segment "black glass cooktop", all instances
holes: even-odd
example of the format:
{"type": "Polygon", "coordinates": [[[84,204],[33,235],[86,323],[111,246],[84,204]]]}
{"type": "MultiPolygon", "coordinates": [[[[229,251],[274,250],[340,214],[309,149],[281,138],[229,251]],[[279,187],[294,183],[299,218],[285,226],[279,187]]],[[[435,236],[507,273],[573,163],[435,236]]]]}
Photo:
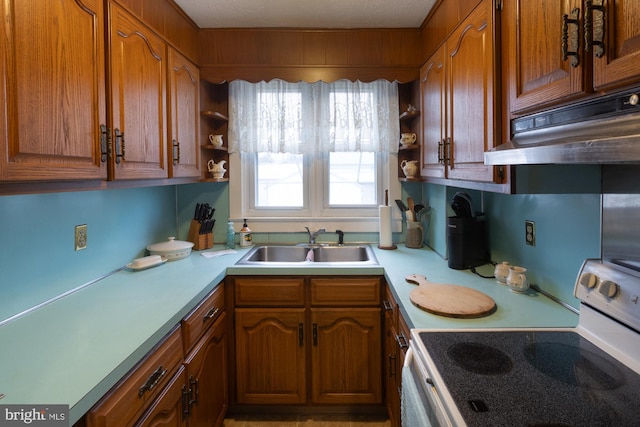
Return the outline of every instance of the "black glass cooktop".
{"type": "Polygon", "coordinates": [[[640,375],[623,365],[575,332],[557,331],[501,331],[497,332],[421,332],[420,336],[464,419],[469,426],[640,426],[640,375]]]}

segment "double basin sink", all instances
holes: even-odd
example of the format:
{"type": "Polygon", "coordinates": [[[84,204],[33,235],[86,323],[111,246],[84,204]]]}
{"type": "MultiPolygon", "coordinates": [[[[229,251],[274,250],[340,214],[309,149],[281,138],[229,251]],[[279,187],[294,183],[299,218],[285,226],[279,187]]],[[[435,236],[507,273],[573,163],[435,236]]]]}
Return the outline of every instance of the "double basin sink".
{"type": "Polygon", "coordinates": [[[345,264],[360,265],[378,265],[378,261],[369,245],[347,245],[341,246],[304,244],[302,245],[258,245],[253,248],[241,259],[237,263],[237,265],[298,265],[302,263],[326,265],[341,265],[345,264]]]}

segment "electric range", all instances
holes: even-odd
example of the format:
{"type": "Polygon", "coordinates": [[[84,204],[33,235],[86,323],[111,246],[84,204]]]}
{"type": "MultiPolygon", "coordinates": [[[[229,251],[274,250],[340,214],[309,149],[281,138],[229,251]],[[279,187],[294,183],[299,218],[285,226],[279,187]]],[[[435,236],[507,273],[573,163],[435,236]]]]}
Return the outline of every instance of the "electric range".
{"type": "Polygon", "coordinates": [[[540,328],[453,330],[413,329],[411,335],[410,349],[403,374],[403,389],[413,390],[418,399],[403,396],[403,423],[406,427],[437,426],[640,426],[640,312],[640,270],[637,266],[588,259],[583,264],[575,282],[575,295],[580,301],[579,325],[574,328],[540,328]]]}

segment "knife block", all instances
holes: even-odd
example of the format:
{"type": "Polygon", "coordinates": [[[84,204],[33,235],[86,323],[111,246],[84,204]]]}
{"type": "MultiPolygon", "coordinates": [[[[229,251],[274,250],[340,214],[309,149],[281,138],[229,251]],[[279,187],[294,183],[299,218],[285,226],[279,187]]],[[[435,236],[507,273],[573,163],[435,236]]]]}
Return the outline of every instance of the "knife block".
{"type": "Polygon", "coordinates": [[[193,249],[197,250],[201,250],[208,249],[213,247],[213,233],[211,232],[204,234],[200,234],[199,231],[201,225],[197,220],[192,220],[191,222],[187,240],[195,244],[194,245],[193,249]]]}

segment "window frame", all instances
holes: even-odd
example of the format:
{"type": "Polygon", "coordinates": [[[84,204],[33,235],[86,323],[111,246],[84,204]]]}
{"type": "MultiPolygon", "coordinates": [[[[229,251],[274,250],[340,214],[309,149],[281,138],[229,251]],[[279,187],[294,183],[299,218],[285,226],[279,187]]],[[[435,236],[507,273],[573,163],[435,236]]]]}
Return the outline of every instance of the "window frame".
{"type": "MultiPolygon", "coordinates": [[[[389,199],[400,198],[401,190],[400,182],[397,177],[398,165],[398,156],[394,153],[378,153],[378,172],[381,177],[378,183],[377,196],[379,202],[378,206],[369,208],[359,208],[341,207],[329,209],[325,205],[328,195],[324,195],[328,181],[327,160],[321,164],[317,161],[311,162],[312,175],[319,173],[322,177],[322,191],[314,191],[309,178],[305,180],[311,209],[251,209],[251,198],[255,194],[252,189],[255,182],[255,166],[245,153],[232,152],[229,156],[230,167],[229,192],[229,220],[238,222],[247,219],[250,223],[253,232],[303,232],[305,226],[312,228],[340,229],[346,232],[379,232],[378,213],[378,207],[384,203],[384,191],[389,190],[389,199]]],[[[394,232],[402,232],[401,214],[398,209],[394,209],[392,228],[394,232]]]]}

